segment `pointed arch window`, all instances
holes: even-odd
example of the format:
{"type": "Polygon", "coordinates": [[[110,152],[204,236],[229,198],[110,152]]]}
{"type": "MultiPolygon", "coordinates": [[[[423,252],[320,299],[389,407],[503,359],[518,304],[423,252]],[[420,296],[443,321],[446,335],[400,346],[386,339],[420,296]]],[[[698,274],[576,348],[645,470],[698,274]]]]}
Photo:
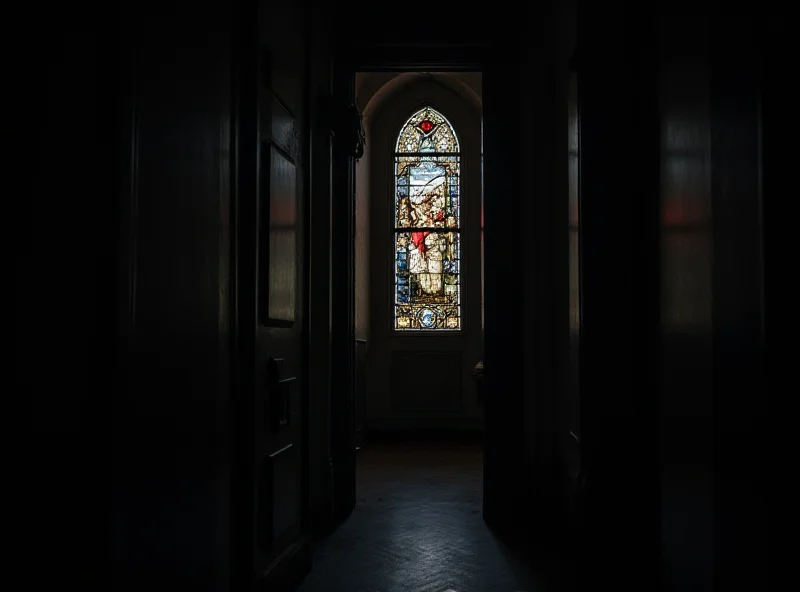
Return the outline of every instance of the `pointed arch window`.
{"type": "Polygon", "coordinates": [[[400,331],[457,331],[462,329],[461,309],[460,210],[460,145],[454,129],[442,114],[430,107],[425,107],[412,115],[402,127],[397,139],[394,157],[395,186],[394,199],[394,329],[400,331]]]}

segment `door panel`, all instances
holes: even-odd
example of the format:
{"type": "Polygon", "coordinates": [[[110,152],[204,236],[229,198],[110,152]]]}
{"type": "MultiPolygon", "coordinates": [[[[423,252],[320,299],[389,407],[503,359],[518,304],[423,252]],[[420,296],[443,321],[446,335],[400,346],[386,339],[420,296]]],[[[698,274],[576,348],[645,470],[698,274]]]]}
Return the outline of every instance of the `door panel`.
{"type": "Polygon", "coordinates": [[[256,515],[256,577],[267,575],[276,559],[301,540],[305,524],[304,428],[302,424],[305,386],[304,365],[304,255],[305,251],[304,162],[305,77],[296,73],[305,71],[305,16],[302,2],[278,6],[261,1],[259,5],[259,83],[256,92],[258,130],[257,149],[257,209],[255,217],[257,252],[256,268],[255,367],[253,430],[256,515]]]}
{"type": "Polygon", "coordinates": [[[261,275],[259,285],[261,310],[259,315],[263,325],[289,327],[294,323],[297,301],[296,281],[297,221],[297,169],[292,158],[268,142],[264,142],[261,147],[262,157],[262,179],[266,174],[268,181],[262,189],[267,191],[262,200],[261,228],[259,240],[263,257],[259,264],[261,275]]]}

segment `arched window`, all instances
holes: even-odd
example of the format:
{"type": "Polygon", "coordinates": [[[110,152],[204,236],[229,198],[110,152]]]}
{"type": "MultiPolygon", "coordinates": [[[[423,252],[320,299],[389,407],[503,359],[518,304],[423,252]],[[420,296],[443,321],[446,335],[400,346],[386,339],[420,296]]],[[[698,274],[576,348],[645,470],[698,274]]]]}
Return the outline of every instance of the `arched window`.
{"type": "Polygon", "coordinates": [[[460,146],[453,128],[444,116],[430,107],[425,107],[411,116],[400,131],[395,150],[394,240],[395,250],[394,329],[403,331],[408,330],[429,331],[461,329],[460,234],[460,146]]]}

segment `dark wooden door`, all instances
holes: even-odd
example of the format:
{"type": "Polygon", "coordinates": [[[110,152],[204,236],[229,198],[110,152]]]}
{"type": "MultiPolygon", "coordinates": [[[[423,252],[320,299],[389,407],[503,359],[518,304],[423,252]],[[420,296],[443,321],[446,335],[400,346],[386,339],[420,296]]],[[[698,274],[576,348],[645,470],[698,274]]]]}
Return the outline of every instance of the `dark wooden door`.
{"type": "Polygon", "coordinates": [[[304,260],[307,238],[304,232],[306,165],[306,25],[305,3],[274,4],[261,1],[242,11],[240,54],[235,56],[240,74],[234,85],[238,92],[237,143],[237,316],[242,405],[239,423],[244,434],[241,449],[248,458],[240,470],[251,491],[241,491],[244,500],[251,499],[250,512],[240,512],[239,523],[247,533],[248,516],[251,525],[254,576],[258,580],[285,577],[287,570],[296,572],[297,564],[290,559],[306,555],[307,491],[305,436],[306,413],[305,280],[304,260]]]}
{"type": "Polygon", "coordinates": [[[257,544],[260,551],[268,555],[288,545],[301,534],[302,516],[302,426],[303,358],[301,296],[303,243],[300,200],[301,182],[299,144],[292,133],[297,120],[269,87],[262,88],[259,154],[258,218],[252,222],[258,226],[257,301],[255,383],[256,413],[254,419],[258,499],[257,544]]]}

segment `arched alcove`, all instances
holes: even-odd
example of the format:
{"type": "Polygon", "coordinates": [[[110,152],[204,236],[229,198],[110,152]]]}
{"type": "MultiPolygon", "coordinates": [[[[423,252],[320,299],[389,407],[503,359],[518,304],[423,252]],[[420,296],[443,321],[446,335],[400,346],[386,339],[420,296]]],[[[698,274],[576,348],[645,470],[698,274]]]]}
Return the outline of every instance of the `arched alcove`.
{"type": "Polygon", "coordinates": [[[426,81],[446,87],[472,104],[475,109],[481,110],[482,82],[482,73],[474,72],[363,72],[358,74],[356,83],[357,104],[365,119],[369,119],[372,114],[380,107],[384,100],[389,99],[407,86],[414,86],[426,81]]]}
{"type": "Polygon", "coordinates": [[[365,73],[359,83],[359,103],[364,114],[367,148],[356,169],[356,337],[366,342],[364,418],[371,429],[442,428],[482,429],[482,421],[471,370],[482,355],[481,298],[481,121],[480,96],[452,74],[401,74],[365,73]],[[416,278],[417,287],[427,288],[426,297],[439,307],[420,305],[406,316],[396,313],[404,295],[397,272],[399,245],[409,258],[434,248],[440,252],[421,273],[435,274],[416,278]],[[416,211],[418,215],[432,214],[430,228],[424,220],[398,219],[398,207],[413,205],[404,201],[403,179],[412,184],[408,166],[428,166],[431,178],[444,185],[435,197],[419,188],[417,206],[428,198],[432,208],[441,213],[416,211]],[[421,316],[426,310],[435,312],[433,326],[425,326],[421,316]],[[411,146],[397,145],[404,132],[419,142],[411,146]],[[435,144],[440,133],[446,134],[448,143],[435,144]],[[398,326],[398,318],[416,330],[410,331],[398,326]],[[432,127],[427,132],[418,126],[427,120],[432,127]],[[445,267],[458,274],[445,275],[445,267]],[[420,154],[433,148],[423,159],[420,154]],[[415,224],[413,231],[403,228],[415,224]]]}

